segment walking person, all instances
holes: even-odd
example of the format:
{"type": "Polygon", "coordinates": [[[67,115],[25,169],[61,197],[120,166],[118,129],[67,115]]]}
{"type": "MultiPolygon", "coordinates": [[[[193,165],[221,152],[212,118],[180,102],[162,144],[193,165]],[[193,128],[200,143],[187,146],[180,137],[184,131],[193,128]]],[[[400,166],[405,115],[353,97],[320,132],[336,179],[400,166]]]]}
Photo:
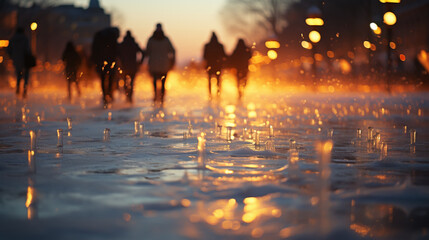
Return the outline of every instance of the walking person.
{"type": "Polygon", "coordinates": [[[79,97],[80,95],[80,89],[78,83],[77,77],[77,73],[82,61],[81,57],[77,51],[74,45],[71,41],[67,42],[67,43],[62,55],[62,59],[65,65],[65,69],[64,73],[66,77],[68,86],[68,98],[70,102],[72,98],[72,95],[71,86],[73,82],[76,86],[76,89],[79,97]]]}
{"type": "Polygon", "coordinates": [[[237,43],[236,47],[233,52],[229,59],[231,66],[232,67],[236,69],[237,86],[239,99],[241,99],[245,88],[247,83],[248,67],[250,58],[252,57],[252,53],[250,47],[246,46],[246,45],[243,39],[239,39],[237,43]]]}
{"type": "Polygon", "coordinates": [[[126,35],[123,40],[119,46],[120,52],[119,56],[121,61],[122,71],[122,75],[125,76],[125,90],[127,98],[127,101],[131,103],[132,101],[133,92],[134,80],[139,67],[143,62],[145,55],[145,53],[139,46],[136,42],[130,31],[127,31],[126,35]],[[140,60],[137,60],[139,52],[140,54],[140,60]]]}
{"type": "Polygon", "coordinates": [[[146,52],[147,57],[149,58],[148,62],[149,72],[153,78],[154,94],[154,102],[159,100],[162,104],[164,100],[165,94],[165,84],[167,76],[168,71],[172,69],[175,64],[175,50],[173,46],[168,37],[166,37],[163,31],[162,26],[159,22],[156,26],[156,29],[153,34],[149,39],[147,43],[146,52]],[[158,93],[157,82],[161,80],[161,88],[160,93],[158,93]]]}
{"type": "Polygon", "coordinates": [[[13,62],[17,79],[16,86],[16,95],[19,96],[20,92],[20,85],[21,79],[24,79],[23,94],[23,98],[26,98],[27,94],[27,89],[29,78],[29,74],[30,68],[36,66],[36,61],[32,53],[28,38],[24,35],[24,28],[18,27],[13,37],[10,39],[9,44],[7,51],[9,55],[13,62]]]}
{"type": "Polygon", "coordinates": [[[117,69],[116,63],[118,55],[118,45],[117,40],[119,36],[119,29],[115,27],[110,27],[100,31],[95,34],[94,39],[92,45],[92,52],[91,59],[95,65],[97,73],[98,73],[101,81],[101,86],[103,94],[103,98],[104,106],[106,106],[113,101],[113,85],[115,80],[117,69]]]}
{"type": "Polygon", "coordinates": [[[223,45],[219,42],[217,36],[213,31],[211,39],[209,43],[205,44],[204,48],[203,57],[206,62],[206,69],[208,73],[208,83],[209,97],[211,100],[211,78],[215,75],[217,82],[217,96],[221,95],[220,94],[221,88],[221,79],[222,69],[227,56],[226,55],[223,45]]]}

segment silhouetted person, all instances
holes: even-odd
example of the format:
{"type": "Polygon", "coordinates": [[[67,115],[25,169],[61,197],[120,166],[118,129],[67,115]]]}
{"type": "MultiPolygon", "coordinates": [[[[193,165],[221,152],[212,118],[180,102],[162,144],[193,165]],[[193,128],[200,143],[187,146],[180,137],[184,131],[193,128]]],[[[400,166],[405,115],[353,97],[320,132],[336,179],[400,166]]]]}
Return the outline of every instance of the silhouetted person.
{"type": "Polygon", "coordinates": [[[35,60],[32,54],[28,38],[24,35],[24,28],[18,27],[14,36],[10,39],[9,44],[7,51],[9,55],[13,62],[17,79],[16,88],[16,94],[19,95],[20,91],[20,82],[23,77],[24,83],[23,97],[26,98],[27,92],[27,88],[29,77],[29,69],[35,65],[35,60]]]}
{"type": "Polygon", "coordinates": [[[117,40],[119,36],[119,29],[115,27],[110,27],[100,31],[95,34],[92,45],[92,54],[91,58],[93,62],[96,66],[96,70],[101,80],[101,87],[102,87],[104,106],[113,101],[113,85],[117,68],[116,63],[118,55],[118,45],[117,40]]]}
{"type": "Polygon", "coordinates": [[[72,93],[71,88],[72,83],[75,83],[78,94],[80,97],[80,91],[77,79],[77,73],[82,61],[81,57],[77,51],[74,45],[70,40],[66,45],[65,49],[62,55],[62,59],[65,65],[65,73],[64,71],[68,84],[68,97],[70,101],[72,97],[72,93]]]}
{"type": "Polygon", "coordinates": [[[165,83],[167,76],[168,71],[172,69],[175,63],[175,50],[172,44],[169,39],[165,36],[160,23],[156,24],[156,29],[153,34],[149,39],[147,44],[146,53],[148,58],[149,58],[148,62],[149,72],[153,78],[154,92],[154,101],[158,101],[158,95],[162,104],[164,100],[165,90],[165,83]],[[161,92],[159,96],[157,86],[157,80],[161,80],[161,92]]]}
{"type": "Polygon", "coordinates": [[[123,76],[125,76],[125,89],[128,102],[132,102],[133,88],[135,76],[138,70],[138,68],[142,63],[145,57],[145,53],[139,46],[135,41],[135,40],[132,36],[130,31],[127,31],[126,35],[123,40],[119,47],[120,51],[120,59],[122,64],[123,76]],[[141,54],[139,62],[137,60],[137,55],[139,53],[141,54]]]}
{"type": "Polygon", "coordinates": [[[244,41],[243,39],[239,39],[235,49],[229,59],[231,66],[232,67],[236,69],[237,85],[237,87],[240,100],[241,99],[245,87],[247,83],[247,78],[249,61],[252,56],[251,49],[247,46],[246,46],[244,41]]]}
{"type": "Polygon", "coordinates": [[[223,66],[226,59],[226,55],[222,44],[220,44],[215,33],[213,32],[210,42],[204,46],[204,50],[203,57],[206,62],[206,69],[208,73],[208,82],[209,98],[211,98],[211,79],[213,75],[216,76],[217,82],[217,95],[220,96],[221,84],[221,80],[220,78],[222,71],[223,66]]]}

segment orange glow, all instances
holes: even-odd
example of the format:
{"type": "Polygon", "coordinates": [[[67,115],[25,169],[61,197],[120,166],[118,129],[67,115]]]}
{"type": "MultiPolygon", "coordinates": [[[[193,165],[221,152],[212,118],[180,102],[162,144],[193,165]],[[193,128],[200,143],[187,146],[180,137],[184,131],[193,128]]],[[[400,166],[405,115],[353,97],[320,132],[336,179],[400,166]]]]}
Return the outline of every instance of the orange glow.
{"type": "Polygon", "coordinates": [[[34,23],[31,23],[30,27],[32,31],[34,31],[38,28],[38,24],[36,22],[32,22],[34,23]]]}
{"type": "Polygon", "coordinates": [[[323,61],[323,55],[318,53],[317,52],[314,56],[315,60],[321,62],[319,61],[323,61]]]}
{"type": "Polygon", "coordinates": [[[123,88],[125,84],[125,81],[121,79],[121,81],[120,79],[118,83],[119,87],[123,88]]]}
{"type": "Polygon", "coordinates": [[[131,219],[131,215],[128,213],[124,213],[123,216],[124,221],[129,222],[131,219]]]}
{"type": "Polygon", "coordinates": [[[3,56],[0,56],[0,63],[3,63],[4,59],[3,56]]]}
{"type": "Polygon", "coordinates": [[[406,56],[404,54],[400,54],[399,56],[400,60],[404,62],[406,60],[406,56]]]}
{"type": "Polygon", "coordinates": [[[309,37],[310,41],[314,43],[318,43],[321,39],[321,36],[319,32],[314,30],[309,33],[309,37]]]}
{"type": "Polygon", "coordinates": [[[378,0],[382,3],[400,3],[401,0],[378,0]]]}
{"type": "Polygon", "coordinates": [[[265,42],[265,46],[270,49],[276,49],[280,48],[280,43],[278,41],[274,40],[269,40],[265,42]]]}
{"type": "Polygon", "coordinates": [[[257,238],[263,237],[261,236],[265,233],[264,232],[262,228],[254,228],[251,233],[252,237],[257,238]]]}
{"type": "Polygon", "coordinates": [[[310,42],[306,41],[302,41],[301,44],[301,46],[305,49],[312,49],[312,44],[310,42]]]}
{"type": "Polygon", "coordinates": [[[351,65],[347,60],[343,59],[341,59],[339,63],[340,63],[341,72],[344,74],[346,74],[350,73],[352,69],[351,65]]]}
{"type": "Polygon", "coordinates": [[[376,35],[380,35],[382,32],[381,28],[379,27],[377,27],[374,31],[374,32],[376,35]]]}
{"type": "Polygon", "coordinates": [[[0,48],[7,47],[9,46],[9,40],[0,40],[0,48]]]}
{"type": "Polygon", "coordinates": [[[384,23],[391,26],[395,24],[397,20],[397,19],[396,15],[392,12],[387,12],[383,15],[383,19],[384,23]]]}
{"type": "Polygon", "coordinates": [[[27,193],[27,197],[25,205],[28,209],[33,202],[34,192],[34,188],[30,186],[28,186],[27,193]]]}
{"type": "Polygon", "coordinates": [[[373,51],[376,51],[377,48],[376,48],[375,44],[371,44],[371,48],[369,48],[373,51]]]}
{"type": "Polygon", "coordinates": [[[396,44],[394,42],[390,42],[389,45],[391,49],[396,49],[396,44]]]}
{"type": "Polygon", "coordinates": [[[323,26],[324,24],[324,23],[323,19],[319,18],[307,18],[305,21],[308,26],[323,26]]]}
{"type": "Polygon", "coordinates": [[[364,41],[363,44],[364,47],[368,49],[372,48],[371,47],[371,43],[368,41],[364,41]]]}
{"type": "Polygon", "coordinates": [[[332,51],[327,51],[327,56],[330,58],[334,58],[335,56],[334,52],[332,51]]]}
{"type": "Polygon", "coordinates": [[[273,60],[277,59],[278,55],[276,51],[274,50],[270,50],[267,52],[267,56],[272,60],[273,60]]]}
{"type": "Polygon", "coordinates": [[[350,227],[350,229],[354,231],[361,236],[366,236],[370,232],[370,228],[368,226],[356,224],[351,224],[350,227]]]}
{"type": "Polygon", "coordinates": [[[236,108],[235,105],[228,105],[226,106],[225,107],[225,112],[228,114],[234,113],[236,108]]]}
{"type": "Polygon", "coordinates": [[[191,201],[187,199],[182,199],[181,202],[182,206],[187,207],[189,207],[191,205],[191,201]]]}

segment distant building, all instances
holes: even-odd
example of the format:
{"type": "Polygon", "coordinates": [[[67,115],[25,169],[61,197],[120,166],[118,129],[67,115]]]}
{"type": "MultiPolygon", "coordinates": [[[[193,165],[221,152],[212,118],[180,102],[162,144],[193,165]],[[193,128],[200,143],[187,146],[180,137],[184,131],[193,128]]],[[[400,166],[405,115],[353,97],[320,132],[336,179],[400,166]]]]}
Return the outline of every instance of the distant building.
{"type": "Polygon", "coordinates": [[[77,7],[73,5],[62,5],[43,8],[37,5],[27,8],[12,6],[2,7],[0,10],[0,40],[10,38],[18,25],[24,27],[27,36],[34,38],[36,48],[35,52],[39,60],[53,62],[57,62],[60,58],[67,41],[73,41],[76,45],[81,47],[88,57],[93,36],[96,32],[111,25],[111,16],[104,11],[98,0],[90,0],[87,8],[77,7]],[[30,26],[31,22],[36,22],[39,27],[31,34],[30,26]]]}

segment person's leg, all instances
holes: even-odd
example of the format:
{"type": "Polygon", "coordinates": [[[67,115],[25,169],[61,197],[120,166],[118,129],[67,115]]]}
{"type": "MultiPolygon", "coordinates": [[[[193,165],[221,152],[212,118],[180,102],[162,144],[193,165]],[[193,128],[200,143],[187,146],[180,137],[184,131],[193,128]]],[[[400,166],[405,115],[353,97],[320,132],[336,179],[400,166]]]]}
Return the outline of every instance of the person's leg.
{"type": "Polygon", "coordinates": [[[210,73],[208,73],[208,87],[209,97],[211,100],[211,80],[212,74],[210,73]]]}
{"type": "Polygon", "coordinates": [[[29,70],[30,69],[26,68],[23,70],[24,80],[24,86],[23,97],[26,98],[27,94],[27,89],[29,78],[29,70]]]}
{"type": "Polygon", "coordinates": [[[73,75],[75,86],[76,84],[76,88],[79,98],[81,95],[81,93],[77,77],[77,71],[74,71],[74,77],[73,75]]]}
{"type": "Polygon", "coordinates": [[[135,73],[131,73],[129,77],[130,77],[129,82],[129,86],[127,90],[127,98],[128,102],[132,102],[133,100],[133,93],[135,73]]]}
{"type": "Polygon", "coordinates": [[[153,78],[154,95],[154,98],[153,99],[155,103],[157,100],[157,94],[158,96],[157,91],[158,93],[157,88],[157,74],[152,74],[153,78]]]}
{"type": "Polygon", "coordinates": [[[108,73],[108,91],[109,101],[112,102],[113,100],[113,87],[115,80],[115,73],[114,69],[110,69],[108,73]]]}
{"type": "Polygon", "coordinates": [[[217,84],[217,96],[220,96],[221,92],[221,84],[222,86],[221,81],[221,74],[219,73],[220,74],[216,74],[217,84]]]}
{"type": "Polygon", "coordinates": [[[67,95],[70,102],[71,99],[71,89],[72,77],[70,72],[66,72],[67,88],[67,95]]]}
{"type": "Polygon", "coordinates": [[[16,76],[17,80],[16,87],[16,94],[19,95],[20,91],[20,81],[21,83],[22,74],[21,69],[16,69],[16,76]]]}
{"type": "Polygon", "coordinates": [[[104,70],[100,70],[99,72],[99,76],[100,78],[102,91],[103,97],[103,101],[106,106],[107,102],[107,96],[106,79],[106,75],[104,70]]]}
{"type": "Polygon", "coordinates": [[[165,84],[167,76],[167,73],[163,74],[162,73],[161,79],[162,83],[161,90],[161,100],[162,104],[164,102],[165,90],[165,84]]]}

